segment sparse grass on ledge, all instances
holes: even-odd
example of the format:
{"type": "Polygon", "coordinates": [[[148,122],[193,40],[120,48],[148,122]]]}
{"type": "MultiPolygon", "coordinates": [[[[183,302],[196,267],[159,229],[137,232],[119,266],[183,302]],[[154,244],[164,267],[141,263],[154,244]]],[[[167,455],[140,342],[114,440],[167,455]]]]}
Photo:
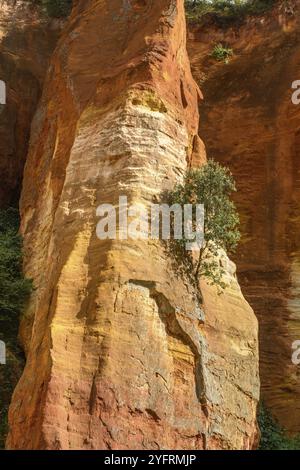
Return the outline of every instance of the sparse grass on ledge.
{"type": "Polygon", "coordinates": [[[224,46],[220,43],[214,47],[212,52],[211,55],[214,59],[220,62],[223,62],[228,63],[233,54],[233,50],[230,48],[226,46],[224,46]]]}

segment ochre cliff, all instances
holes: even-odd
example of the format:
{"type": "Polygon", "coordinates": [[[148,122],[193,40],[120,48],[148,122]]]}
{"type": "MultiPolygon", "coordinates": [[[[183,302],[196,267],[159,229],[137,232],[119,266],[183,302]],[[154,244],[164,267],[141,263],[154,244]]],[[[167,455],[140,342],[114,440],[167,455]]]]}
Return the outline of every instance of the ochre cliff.
{"type": "Polygon", "coordinates": [[[61,25],[59,21],[50,21],[45,18],[32,2],[21,0],[0,0],[0,80],[5,82],[7,89],[7,103],[4,107],[0,105],[0,172],[1,176],[0,197],[0,206],[4,206],[17,203],[19,198],[23,171],[27,153],[31,122],[41,93],[41,89],[49,57],[54,48],[61,25]]]}
{"type": "Polygon", "coordinates": [[[292,365],[292,342],[300,339],[300,307],[299,303],[300,247],[299,242],[300,220],[300,118],[299,107],[292,104],[292,82],[300,78],[300,46],[299,3],[290,1],[281,3],[272,11],[261,17],[248,18],[244,23],[223,28],[212,22],[191,26],[189,37],[189,51],[194,75],[203,88],[204,100],[201,109],[201,133],[207,147],[208,154],[229,167],[234,174],[238,189],[236,198],[242,221],[242,241],[236,257],[241,285],[246,296],[259,318],[260,330],[260,369],[263,400],[284,427],[293,432],[300,432],[300,387],[299,366],[292,365]],[[216,62],[211,56],[213,46],[219,43],[227,45],[234,50],[234,55],[228,64],[216,62]]]}
{"type": "Polygon", "coordinates": [[[118,205],[119,195],[127,195],[129,203],[149,204],[180,179],[187,165],[205,162],[205,149],[198,135],[198,103],[201,95],[191,75],[186,49],[186,30],[182,0],[124,1],[116,0],[78,1],[51,60],[41,101],[33,122],[21,201],[22,233],[24,238],[25,274],[33,279],[36,288],[21,325],[21,336],[27,355],[26,368],[13,396],[9,417],[10,427],[7,449],[249,449],[257,443],[256,408],[259,393],[257,335],[257,322],[252,310],[244,299],[236,279],[234,266],[224,255],[220,261],[224,265],[229,286],[222,296],[202,281],[204,304],[199,303],[197,292],[177,273],[162,244],[154,240],[99,240],[96,235],[96,208],[103,203],[118,205]]]}

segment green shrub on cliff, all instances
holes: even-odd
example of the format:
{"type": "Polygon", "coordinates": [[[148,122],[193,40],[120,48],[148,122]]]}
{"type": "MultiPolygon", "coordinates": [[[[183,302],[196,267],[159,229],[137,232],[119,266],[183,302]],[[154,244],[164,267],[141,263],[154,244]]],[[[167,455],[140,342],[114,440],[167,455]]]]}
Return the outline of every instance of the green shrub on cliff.
{"type": "Polygon", "coordinates": [[[262,14],[273,6],[277,0],[185,0],[187,18],[192,21],[196,21],[205,15],[209,14],[225,23],[232,21],[244,19],[248,15],[255,15],[262,14]]]}
{"type": "Polygon", "coordinates": [[[39,0],[42,5],[46,10],[47,14],[51,17],[58,18],[65,17],[69,15],[72,7],[72,0],[39,0]]]}
{"type": "Polygon", "coordinates": [[[274,418],[264,405],[261,404],[259,408],[258,419],[258,423],[261,435],[259,450],[300,450],[300,436],[293,437],[289,437],[284,430],[274,418]]]}
{"type": "Polygon", "coordinates": [[[0,365],[0,448],[4,447],[5,438],[7,429],[7,412],[12,393],[23,368],[23,357],[17,342],[19,316],[32,289],[32,283],[22,275],[22,240],[18,233],[19,221],[18,210],[11,208],[6,210],[0,210],[0,340],[5,342],[6,346],[6,365],[0,365]]]}
{"type": "Polygon", "coordinates": [[[228,63],[230,58],[233,54],[233,50],[231,48],[224,46],[220,43],[214,47],[211,56],[218,61],[222,61],[223,62],[228,63]]]}
{"type": "Polygon", "coordinates": [[[170,250],[178,263],[180,268],[184,270],[197,286],[199,277],[205,277],[211,285],[216,285],[223,289],[227,286],[223,281],[224,272],[219,257],[220,250],[233,251],[236,247],[240,238],[239,225],[239,217],[235,206],[230,197],[236,189],[234,180],[230,171],[213,160],[208,160],[207,164],[197,169],[189,169],[185,175],[183,183],[176,186],[174,190],[169,193],[168,199],[169,205],[178,204],[182,206],[189,204],[193,206],[193,217],[190,224],[195,232],[197,224],[196,213],[196,205],[204,205],[204,223],[203,232],[204,240],[195,258],[195,253],[186,249],[186,244],[188,240],[184,237],[180,239],[171,239],[170,244],[170,250]]]}
{"type": "Polygon", "coordinates": [[[31,281],[24,279],[22,272],[22,243],[21,238],[18,233],[19,219],[18,213],[16,209],[9,209],[5,210],[0,210],[0,322],[13,322],[22,309],[27,298],[31,290],[31,281]]]}

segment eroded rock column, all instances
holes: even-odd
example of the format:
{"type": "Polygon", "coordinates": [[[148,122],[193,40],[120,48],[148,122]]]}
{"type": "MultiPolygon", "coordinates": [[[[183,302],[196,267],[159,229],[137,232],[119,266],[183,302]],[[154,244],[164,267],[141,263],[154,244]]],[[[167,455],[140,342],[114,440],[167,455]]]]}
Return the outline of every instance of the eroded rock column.
{"type": "Polygon", "coordinates": [[[257,326],[253,312],[241,295],[231,263],[226,259],[230,287],[221,299],[211,287],[205,286],[205,306],[199,304],[197,293],[177,273],[162,244],[155,240],[99,240],[96,235],[96,208],[103,203],[118,205],[119,195],[127,196],[129,204],[153,202],[182,175],[188,163],[204,161],[205,155],[198,133],[198,101],[200,93],[192,78],[186,51],[184,9],[182,0],[131,1],[127,0],[87,1],[78,2],[52,60],[41,104],[34,120],[21,204],[26,274],[34,279],[36,290],[21,325],[21,334],[27,354],[26,368],[15,392],[10,410],[10,431],[7,448],[38,449],[155,449],[251,448],[256,438],[255,412],[258,395],[257,326]]]}

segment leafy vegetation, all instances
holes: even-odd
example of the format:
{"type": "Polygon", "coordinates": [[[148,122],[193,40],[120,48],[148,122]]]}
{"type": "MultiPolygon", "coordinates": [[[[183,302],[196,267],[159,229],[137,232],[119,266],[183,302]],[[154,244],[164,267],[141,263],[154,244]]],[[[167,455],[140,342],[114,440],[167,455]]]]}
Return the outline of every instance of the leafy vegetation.
{"type": "Polygon", "coordinates": [[[260,445],[259,450],[300,450],[300,435],[295,437],[288,437],[285,431],[273,417],[271,414],[263,404],[261,404],[259,409],[258,418],[258,422],[261,434],[260,445]]]}
{"type": "Polygon", "coordinates": [[[38,0],[38,1],[45,10],[46,11],[48,16],[56,18],[60,18],[68,16],[70,14],[72,6],[72,0],[38,0]]]}
{"type": "Polygon", "coordinates": [[[224,46],[220,43],[214,47],[211,56],[218,61],[222,61],[226,63],[228,63],[230,58],[233,54],[233,50],[231,48],[224,46]]]}
{"type": "Polygon", "coordinates": [[[22,243],[21,238],[18,233],[19,217],[16,209],[8,209],[0,211],[0,322],[4,321],[6,323],[15,321],[19,314],[31,290],[31,281],[23,278],[22,271],[22,243]]]}
{"type": "Polygon", "coordinates": [[[226,24],[235,21],[244,19],[248,15],[255,15],[262,14],[273,6],[277,0],[185,0],[187,16],[190,21],[197,21],[206,15],[211,15],[220,22],[226,24]]]}
{"type": "Polygon", "coordinates": [[[237,245],[240,238],[239,225],[239,218],[234,204],[230,198],[231,193],[236,191],[234,180],[229,170],[212,160],[208,160],[208,163],[199,169],[189,169],[185,175],[183,183],[178,185],[169,194],[168,200],[169,204],[178,204],[182,205],[189,204],[193,205],[193,213],[191,223],[192,228],[195,232],[197,223],[196,216],[196,205],[204,204],[204,240],[199,250],[196,258],[192,251],[186,251],[187,239],[185,234],[181,240],[171,239],[170,244],[170,251],[174,256],[178,265],[197,286],[199,277],[203,276],[212,284],[224,289],[226,285],[223,281],[224,272],[218,256],[221,248],[228,252],[233,251],[237,245]]]}
{"type": "Polygon", "coordinates": [[[11,208],[6,210],[0,210],[0,340],[5,341],[7,352],[7,365],[0,365],[0,380],[1,384],[0,393],[0,448],[4,446],[5,439],[7,428],[7,416],[8,406],[12,393],[23,367],[23,358],[17,340],[19,316],[32,289],[32,282],[24,277],[22,273],[22,240],[18,233],[19,221],[18,210],[11,208]]]}

